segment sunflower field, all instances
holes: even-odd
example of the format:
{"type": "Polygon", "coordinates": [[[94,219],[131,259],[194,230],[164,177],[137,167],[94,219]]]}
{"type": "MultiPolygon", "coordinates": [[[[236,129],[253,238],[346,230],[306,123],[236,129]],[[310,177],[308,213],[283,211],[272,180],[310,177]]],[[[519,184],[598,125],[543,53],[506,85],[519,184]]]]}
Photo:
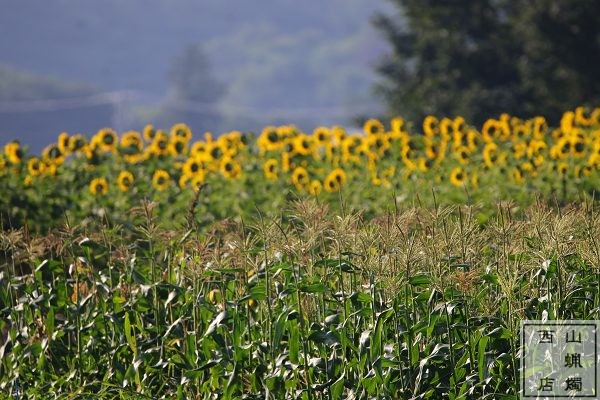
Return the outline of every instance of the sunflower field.
{"type": "Polygon", "coordinates": [[[563,113],[559,126],[550,127],[543,116],[525,120],[504,114],[475,128],[462,118],[427,117],[417,126],[396,117],[390,121],[366,120],[362,132],[350,132],[340,126],[320,127],[308,134],[293,126],[268,126],[258,133],[231,132],[194,139],[189,126],[179,123],[166,132],[149,125],[140,132],[102,129],[92,137],[62,133],[39,154],[29,154],[26,143],[6,142],[0,160],[0,398],[287,398],[518,399],[519,321],[525,319],[600,319],[600,221],[596,191],[600,184],[600,109],[579,108],[563,113]]]}

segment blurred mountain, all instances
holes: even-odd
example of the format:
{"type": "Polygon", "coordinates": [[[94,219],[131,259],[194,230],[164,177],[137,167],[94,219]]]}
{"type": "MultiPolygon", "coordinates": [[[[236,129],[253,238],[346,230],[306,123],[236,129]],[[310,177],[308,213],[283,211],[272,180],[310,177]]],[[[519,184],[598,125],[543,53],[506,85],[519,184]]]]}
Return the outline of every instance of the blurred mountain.
{"type": "MultiPolygon", "coordinates": [[[[223,116],[212,130],[251,129],[277,122],[296,122],[308,130],[321,123],[348,123],[356,114],[375,113],[380,110],[370,91],[376,78],[373,66],[387,45],[371,26],[370,20],[375,11],[387,11],[386,1],[332,0],[298,2],[290,0],[264,0],[260,2],[199,0],[104,0],[100,2],[78,2],[70,0],[23,1],[5,2],[0,17],[0,35],[6,39],[0,42],[0,63],[45,76],[50,75],[64,82],[84,82],[105,92],[128,90],[137,91],[137,102],[145,106],[160,107],[170,90],[168,77],[175,61],[188,45],[199,45],[205,52],[215,79],[225,87],[224,95],[219,100],[219,113],[223,116]]],[[[126,127],[140,128],[141,121],[135,115],[122,118],[126,127]]],[[[196,107],[202,110],[202,104],[186,104],[187,111],[196,107]]]]}

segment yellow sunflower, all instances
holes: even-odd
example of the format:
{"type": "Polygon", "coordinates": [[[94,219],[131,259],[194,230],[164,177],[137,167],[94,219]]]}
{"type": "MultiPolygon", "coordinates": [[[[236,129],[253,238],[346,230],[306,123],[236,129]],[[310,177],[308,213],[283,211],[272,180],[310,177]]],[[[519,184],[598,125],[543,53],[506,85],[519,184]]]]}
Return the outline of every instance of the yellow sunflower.
{"type": "Polygon", "coordinates": [[[223,176],[228,179],[238,179],[241,175],[241,168],[240,164],[230,157],[226,156],[221,160],[220,167],[220,171],[223,176]]]}
{"type": "Polygon", "coordinates": [[[148,142],[152,142],[153,141],[155,137],[157,132],[153,125],[149,124],[144,127],[143,131],[143,135],[144,139],[148,142]]]}
{"type": "Polygon", "coordinates": [[[499,158],[498,152],[498,148],[496,144],[492,142],[486,144],[483,150],[483,159],[486,166],[491,168],[492,167],[496,164],[499,158]]]}
{"type": "Polygon", "coordinates": [[[331,133],[329,129],[325,127],[317,127],[313,132],[313,136],[314,140],[317,144],[322,146],[327,144],[330,142],[332,134],[331,133]]]}
{"type": "Polygon", "coordinates": [[[520,185],[524,183],[525,181],[523,174],[523,172],[518,168],[514,168],[512,171],[512,177],[515,183],[519,184],[520,185]]]}
{"type": "Polygon", "coordinates": [[[47,162],[58,166],[63,164],[65,158],[59,147],[55,144],[51,144],[45,148],[42,152],[42,158],[47,162]]]}
{"type": "Polygon", "coordinates": [[[62,154],[67,155],[71,152],[70,143],[70,139],[69,135],[65,132],[62,132],[59,136],[57,142],[57,144],[62,154]]]}
{"type": "Polygon", "coordinates": [[[566,176],[566,175],[568,171],[568,164],[565,162],[559,162],[559,163],[555,165],[556,172],[562,177],[566,176]]]}
{"type": "Polygon", "coordinates": [[[546,121],[544,117],[538,116],[533,119],[533,137],[538,140],[543,140],[548,130],[548,126],[546,121]]]}
{"type": "Polygon", "coordinates": [[[309,183],[310,180],[308,172],[304,167],[296,167],[293,172],[292,177],[292,181],[296,187],[300,190],[304,189],[309,183]]]}
{"type": "Polygon", "coordinates": [[[465,171],[461,167],[457,167],[452,170],[452,171],[450,175],[450,180],[453,185],[458,186],[462,186],[467,179],[467,175],[465,171]]]}
{"type": "Polygon", "coordinates": [[[187,142],[192,139],[192,134],[191,130],[187,124],[182,123],[178,123],[178,124],[173,125],[170,131],[170,135],[172,139],[177,138],[181,138],[187,142]]]}
{"type": "Polygon", "coordinates": [[[157,156],[164,156],[170,153],[170,145],[168,136],[162,131],[158,131],[155,135],[151,145],[149,148],[151,153],[157,156]]]}
{"type": "Polygon", "coordinates": [[[265,177],[270,180],[277,180],[278,176],[278,160],[276,159],[268,159],[264,164],[263,168],[264,170],[265,177]]]}
{"type": "Polygon", "coordinates": [[[308,189],[310,194],[314,196],[318,196],[321,192],[322,190],[322,186],[321,182],[317,180],[313,180],[310,184],[309,189],[308,189]]]}
{"type": "Polygon", "coordinates": [[[87,144],[87,140],[84,136],[80,134],[72,135],[69,139],[69,148],[71,152],[81,152],[87,144]]]}
{"type": "Polygon", "coordinates": [[[470,159],[470,153],[468,148],[464,146],[461,146],[456,149],[455,153],[459,161],[462,165],[465,165],[469,163],[470,159]]]}
{"type": "Polygon", "coordinates": [[[203,172],[204,167],[204,163],[200,157],[190,157],[184,162],[182,169],[182,173],[191,177],[198,173],[203,172]]]}
{"type": "Polygon", "coordinates": [[[44,172],[45,168],[45,164],[38,158],[37,157],[33,157],[29,159],[28,164],[28,170],[30,175],[33,176],[37,176],[44,172]]]}
{"type": "Polygon", "coordinates": [[[282,144],[282,137],[279,130],[273,126],[266,126],[262,131],[257,141],[261,152],[268,151],[273,151],[281,148],[282,144]]]}
{"type": "Polygon", "coordinates": [[[423,126],[423,132],[425,136],[431,138],[438,134],[439,133],[438,124],[438,120],[435,116],[429,115],[424,118],[422,128],[423,126]]]}
{"type": "Polygon", "coordinates": [[[121,140],[121,146],[126,149],[127,152],[138,152],[142,150],[144,145],[142,137],[139,132],[135,131],[128,131],[122,135],[121,140]]]}
{"type": "Polygon", "coordinates": [[[295,137],[293,143],[293,147],[294,153],[300,155],[307,156],[312,154],[314,149],[312,137],[303,134],[295,137]]]}
{"type": "Polygon", "coordinates": [[[367,135],[383,134],[385,132],[385,128],[382,122],[376,119],[369,119],[364,123],[363,128],[364,133],[367,135]]]}
{"type": "Polygon", "coordinates": [[[332,171],[329,174],[327,178],[331,178],[337,182],[339,186],[343,186],[346,182],[347,176],[346,178],[346,174],[344,170],[340,168],[337,168],[332,171]]]}
{"type": "Polygon", "coordinates": [[[117,135],[115,131],[109,128],[100,129],[92,141],[94,143],[95,147],[102,151],[106,152],[115,151],[118,141],[117,135]]]}
{"type": "Polygon", "coordinates": [[[24,156],[24,152],[21,147],[19,142],[13,141],[5,145],[5,154],[8,160],[12,164],[19,164],[24,156]]]}
{"type": "Polygon", "coordinates": [[[181,155],[185,155],[188,150],[188,141],[185,137],[179,136],[173,136],[169,142],[169,151],[172,155],[176,156],[181,155]]]}
{"type": "Polygon", "coordinates": [[[575,137],[571,142],[571,151],[572,155],[576,158],[580,158],[584,156],[586,152],[586,145],[585,141],[581,138],[579,137],[575,137]]]}
{"type": "Polygon", "coordinates": [[[171,180],[170,176],[168,172],[164,170],[156,170],[153,175],[152,179],[152,183],[155,188],[160,191],[164,191],[164,190],[168,189],[171,184],[171,180]]]}
{"type": "Polygon", "coordinates": [[[94,195],[103,195],[107,194],[108,190],[108,183],[106,179],[104,178],[94,178],[90,183],[89,188],[90,192],[94,195]]]}
{"type": "Polygon", "coordinates": [[[337,192],[340,188],[340,184],[336,178],[330,174],[325,178],[324,182],[324,186],[327,191],[331,193],[337,192]]]}
{"type": "Polygon", "coordinates": [[[119,188],[121,191],[126,192],[130,190],[133,185],[134,181],[134,177],[132,173],[128,171],[121,171],[119,175],[117,180],[119,188]]]}

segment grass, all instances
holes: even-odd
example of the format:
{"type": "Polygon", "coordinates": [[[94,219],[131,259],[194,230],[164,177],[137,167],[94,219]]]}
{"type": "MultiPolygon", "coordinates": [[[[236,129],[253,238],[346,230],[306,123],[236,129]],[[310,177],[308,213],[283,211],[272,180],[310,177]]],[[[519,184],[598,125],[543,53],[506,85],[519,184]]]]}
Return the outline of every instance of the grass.
{"type": "MultiPolygon", "coordinates": [[[[128,224],[115,223],[109,212],[97,217],[93,224],[68,222],[44,235],[30,233],[25,227],[0,232],[0,390],[6,398],[290,398],[517,399],[519,347],[517,332],[521,319],[540,319],[543,312],[551,319],[597,319],[600,302],[600,215],[596,204],[588,201],[553,208],[541,201],[523,210],[513,203],[500,203],[483,222],[478,217],[483,207],[430,204],[389,207],[391,211],[367,216],[342,205],[331,208],[315,200],[288,201],[279,213],[256,211],[254,219],[217,221],[199,229],[191,222],[175,229],[156,217],[157,204],[146,201],[130,210],[128,224]]],[[[199,211],[189,207],[190,216],[199,211]]]]}

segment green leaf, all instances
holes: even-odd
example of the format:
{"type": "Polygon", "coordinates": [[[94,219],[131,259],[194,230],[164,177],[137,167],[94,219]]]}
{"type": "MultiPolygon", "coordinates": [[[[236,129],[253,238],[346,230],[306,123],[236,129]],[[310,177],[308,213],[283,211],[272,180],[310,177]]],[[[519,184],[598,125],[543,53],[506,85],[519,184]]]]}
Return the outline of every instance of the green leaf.
{"type": "Polygon", "coordinates": [[[314,283],[306,285],[301,285],[299,288],[300,291],[306,293],[322,293],[327,291],[327,286],[321,283],[314,283]]]}
{"type": "Polygon", "coordinates": [[[136,339],[134,334],[132,334],[132,327],[130,321],[129,313],[127,312],[125,313],[124,324],[124,328],[126,339],[135,357],[137,354],[137,344],[136,339]]]}
{"type": "Polygon", "coordinates": [[[421,274],[422,275],[417,275],[413,276],[409,279],[409,283],[414,286],[428,286],[431,282],[431,277],[427,275],[421,274]]]}
{"type": "Polygon", "coordinates": [[[485,352],[486,346],[489,340],[489,336],[482,336],[479,341],[478,346],[478,368],[479,378],[482,382],[485,378],[485,372],[487,366],[485,362],[485,352]]]}

